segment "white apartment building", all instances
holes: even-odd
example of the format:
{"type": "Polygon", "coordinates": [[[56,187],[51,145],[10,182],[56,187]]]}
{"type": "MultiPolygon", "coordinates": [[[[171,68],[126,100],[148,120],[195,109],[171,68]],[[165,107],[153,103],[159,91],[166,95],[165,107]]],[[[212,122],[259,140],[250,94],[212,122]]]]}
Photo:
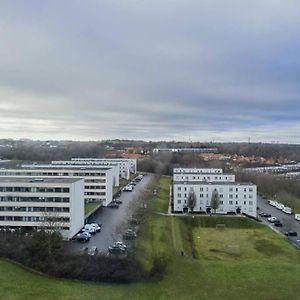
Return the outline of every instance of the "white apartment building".
{"type": "Polygon", "coordinates": [[[78,161],[73,160],[69,161],[53,161],[52,160],[51,165],[58,166],[73,166],[73,168],[84,168],[88,167],[95,168],[111,168],[113,171],[114,178],[113,185],[116,187],[120,186],[119,185],[120,171],[120,167],[118,163],[117,162],[115,163],[107,164],[99,162],[82,161],[78,161]]]}
{"type": "Polygon", "coordinates": [[[174,173],[173,176],[173,181],[189,181],[218,182],[235,182],[235,175],[233,174],[227,174],[221,173],[223,174],[211,173],[188,173],[184,174],[174,173]]]}
{"type": "Polygon", "coordinates": [[[173,177],[173,208],[174,212],[183,212],[188,211],[188,199],[189,193],[193,193],[196,199],[196,204],[193,210],[195,212],[211,213],[212,211],[211,204],[212,194],[217,192],[219,199],[219,207],[216,211],[217,214],[236,213],[244,213],[256,217],[257,195],[257,190],[256,185],[249,183],[236,183],[234,175],[228,174],[207,173],[208,171],[193,173],[189,171],[187,174],[181,173],[179,174],[174,172],[173,177]],[[181,176],[185,177],[182,180],[181,176]]]}
{"type": "Polygon", "coordinates": [[[0,177],[7,176],[11,176],[34,177],[38,178],[43,177],[58,177],[62,178],[77,177],[84,179],[84,199],[86,203],[95,202],[102,203],[103,206],[107,206],[111,202],[113,198],[113,171],[111,168],[89,167],[65,166],[43,165],[27,165],[27,168],[19,169],[0,169],[0,177]]]}
{"type": "Polygon", "coordinates": [[[223,172],[224,171],[220,168],[174,168],[173,170],[173,174],[222,174],[223,172]]]}
{"type": "Polygon", "coordinates": [[[79,161],[83,162],[83,161],[91,163],[89,164],[102,163],[108,165],[118,163],[120,167],[120,175],[124,178],[128,180],[130,177],[130,173],[135,174],[136,174],[137,170],[137,161],[136,159],[116,158],[72,158],[72,161],[79,161]]]}
{"type": "Polygon", "coordinates": [[[59,230],[64,238],[71,238],[84,226],[84,183],[83,179],[77,178],[40,178],[8,177],[0,177],[0,228],[44,228],[50,230],[59,230]],[[51,222],[46,219],[52,218],[51,222]],[[54,217],[57,221],[53,221],[54,217]]]}

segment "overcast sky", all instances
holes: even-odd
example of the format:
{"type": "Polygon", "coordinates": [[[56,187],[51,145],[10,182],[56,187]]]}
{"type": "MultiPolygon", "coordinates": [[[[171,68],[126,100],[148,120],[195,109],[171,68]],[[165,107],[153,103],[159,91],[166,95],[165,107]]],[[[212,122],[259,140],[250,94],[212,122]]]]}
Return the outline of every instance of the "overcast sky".
{"type": "Polygon", "coordinates": [[[147,0],[69,0],[27,1],[0,0],[0,138],[68,139],[85,140],[95,140],[111,138],[127,138],[153,140],[164,139],[208,141],[247,141],[249,136],[254,141],[300,143],[300,0],[254,0],[248,1],[234,0],[147,0]]]}

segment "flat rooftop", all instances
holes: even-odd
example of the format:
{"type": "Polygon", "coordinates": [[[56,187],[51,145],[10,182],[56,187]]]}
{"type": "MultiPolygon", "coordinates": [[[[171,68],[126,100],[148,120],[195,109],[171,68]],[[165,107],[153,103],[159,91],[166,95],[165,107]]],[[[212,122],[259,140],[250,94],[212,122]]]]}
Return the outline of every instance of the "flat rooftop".
{"type": "Polygon", "coordinates": [[[236,186],[241,185],[241,186],[246,185],[254,185],[253,183],[249,182],[234,182],[222,181],[216,182],[198,181],[191,181],[185,180],[187,181],[181,180],[183,181],[174,181],[173,185],[174,184],[182,184],[199,185],[232,185],[236,186]]]}
{"type": "Polygon", "coordinates": [[[2,178],[0,175],[0,183],[34,183],[38,184],[43,183],[47,184],[48,183],[54,183],[61,184],[66,183],[70,184],[76,182],[83,179],[79,178],[76,178],[72,177],[68,178],[52,177],[47,177],[43,178],[39,177],[40,178],[28,177],[30,178],[26,177],[16,176],[17,177],[12,176],[6,177],[3,176],[2,178]]]}
{"type": "Polygon", "coordinates": [[[84,164],[85,165],[65,165],[61,164],[63,165],[22,165],[22,168],[13,170],[43,170],[47,171],[56,170],[71,170],[76,171],[91,170],[96,170],[105,171],[113,169],[112,168],[112,166],[108,166],[102,165],[101,166],[97,165],[92,165],[88,166],[84,164]]]}

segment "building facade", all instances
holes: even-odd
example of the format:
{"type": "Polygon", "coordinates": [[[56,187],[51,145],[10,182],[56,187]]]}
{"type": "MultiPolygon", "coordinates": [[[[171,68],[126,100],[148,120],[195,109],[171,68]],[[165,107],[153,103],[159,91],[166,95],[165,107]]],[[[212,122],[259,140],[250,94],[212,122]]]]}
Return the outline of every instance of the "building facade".
{"type": "Polygon", "coordinates": [[[219,205],[216,211],[217,214],[238,213],[244,213],[256,217],[257,197],[257,190],[256,185],[249,183],[239,183],[235,182],[235,177],[231,174],[203,173],[196,172],[194,173],[188,172],[187,174],[181,173],[180,175],[176,173],[173,174],[173,208],[174,212],[186,212],[191,210],[189,203],[189,195],[192,194],[195,200],[194,212],[210,213],[214,212],[211,206],[211,202],[213,194],[218,196],[219,205]]]}
{"type": "Polygon", "coordinates": [[[108,164],[99,162],[81,161],[69,160],[71,161],[53,161],[52,160],[51,165],[56,166],[73,166],[73,168],[84,168],[88,167],[95,168],[111,168],[113,172],[114,177],[113,181],[113,185],[118,188],[119,184],[120,172],[120,168],[118,163],[114,163],[108,164]]]}
{"type": "Polygon", "coordinates": [[[87,162],[90,164],[101,163],[107,165],[115,164],[115,163],[119,164],[121,178],[130,179],[130,174],[136,174],[137,170],[137,159],[116,158],[72,158],[72,161],[76,161],[87,162]]]}
{"type": "Polygon", "coordinates": [[[84,180],[84,199],[86,203],[95,202],[100,203],[104,206],[106,206],[112,201],[113,197],[113,171],[111,168],[85,167],[81,168],[76,166],[64,166],[42,165],[32,165],[29,169],[29,164],[27,169],[0,169],[0,177],[7,176],[19,176],[34,177],[39,178],[43,177],[50,178],[48,177],[70,178],[68,177],[83,178],[84,180]]]}
{"type": "Polygon", "coordinates": [[[84,183],[83,179],[77,178],[35,178],[13,177],[0,177],[0,228],[25,228],[29,229],[36,228],[43,228],[47,230],[59,230],[64,238],[71,238],[84,226],[84,183]]]}

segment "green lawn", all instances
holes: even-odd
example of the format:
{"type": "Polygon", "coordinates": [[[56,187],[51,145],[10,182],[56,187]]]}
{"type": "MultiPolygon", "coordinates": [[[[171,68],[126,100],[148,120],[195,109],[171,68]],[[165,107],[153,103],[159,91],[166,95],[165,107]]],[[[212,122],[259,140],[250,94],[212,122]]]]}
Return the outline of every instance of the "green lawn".
{"type": "MultiPolygon", "coordinates": [[[[160,278],[156,278],[151,281],[125,285],[91,284],[49,278],[29,272],[14,264],[0,260],[0,299],[10,300],[20,299],[24,300],[39,299],[85,299],[153,299],[161,300],[170,299],[231,300],[235,299],[244,300],[283,300],[287,299],[294,300],[300,299],[300,253],[287,243],[286,239],[280,236],[264,226],[246,218],[226,217],[172,217],[164,216],[153,213],[149,218],[147,223],[138,235],[136,255],[145,268],[150,270],[154,267],[166,273],[160,278]],[[222,230],[214,228],[220,223],[226,223],[226,228],[222,230]],[[180,252],[185,252],[183,257],[180,252]]],[[[163,199],[167,194],[167,186],[168,178],[161,178],[156,209],[165,211],[167,198],[163,199]]]]}
{"type": "Polygon", "coordinates": [[[169,197],[171,181],[171,177],[167,176],[162,176],[159,182],[159,184],[157,194],[157,198],[156,209],[157,211],[166,213],[168,210],[169,197]]]}
{"type": "Polygon", "coordinates": [[[99,205],[99,203],[86,203],[85,206],[85,216],[89,213],[99,205]]]}

